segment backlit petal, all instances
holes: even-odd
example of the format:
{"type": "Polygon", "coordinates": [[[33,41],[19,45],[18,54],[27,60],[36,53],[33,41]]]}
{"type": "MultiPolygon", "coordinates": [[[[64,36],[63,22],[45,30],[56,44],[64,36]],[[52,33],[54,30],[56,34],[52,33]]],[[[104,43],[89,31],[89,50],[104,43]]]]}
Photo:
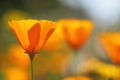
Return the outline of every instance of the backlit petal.
{"type": "Polygon", "coordinates": [[[53,31],[56,27],[56,26],[55,22],[50,21],[46,20],[40,20],[39,22],[41,26],[41,30],[40,39],[38,45],[36,47],[37,52],[39,49],[43,47],[43,46],[46,42],[48,38],[49,38],[53,31]],[[50,32],[49,33],[49,31],[50,31],[50,32]]]}
{"type": "Polygon", "coordinates": [[[26,50],[30,49],[29,48],[28,46],[30,43],[29,42],[27,33],[30,28],[38,21],[34,20],[26,20],[28,21],[24,20],[20,20],[22,21],[13,21],[9,22],[11,28],[16,36],[16,37],[18,40],[21,46],[26,50]]]}
{"type": "Polygon", "coordinates": [[[25,49],[27,49],[27,44],[30,44],[28,43],[27,42],[27,38],[26,40],[27,35],[26,37],[25,34],[21,27],[20,27],[19,23],[18,23],[14,21],[13,21],[9,23],[17,39],[21,46],[25,49]]]}
{"type": "Polygon", "coordinates": [[[29,43],[30,41],[30,46],[31,50],[30,48],[31,52],[35,52],[34,49],[38,43],[40,39],[40,36],[41,28],[39,23],[37,23],[30,29],[29,29],[28,33],[29,43]]]}

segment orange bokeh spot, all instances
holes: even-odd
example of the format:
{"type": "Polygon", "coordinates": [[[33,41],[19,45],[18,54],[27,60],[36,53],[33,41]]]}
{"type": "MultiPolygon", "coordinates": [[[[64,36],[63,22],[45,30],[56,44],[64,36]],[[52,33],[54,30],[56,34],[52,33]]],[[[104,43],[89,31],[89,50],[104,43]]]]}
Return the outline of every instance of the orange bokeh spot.
{"type": "Polygon", "coordinates": [[[24,53],[24,51],[21,47],[17,45],[14,45],[10,47],[8,51],[8,57],[11,62],[15,65],[23,68],[28,68],[30,65],[30,60],[28,54],[24,53]]]}
{"type": "Polygon", "coordinates": [[[76,77],[69,77],[62,80],[93,80],[91,78],[82,76],[78,76],[76,77]]]}
{"type": "Polygon", "coordinates": [[[100,39],[99,39],[103,46],[106,51],[113,62],[117,64],[120,64],[120,33],[114,32],[110,32],[106,33],[103,33],[100,35],[100,39]]]}
{"type": "Polygon", "coordinates": [[[82,46],[88,39],[93,29],[93,23],[90,21],[86,20],[72,19],[62,19],[58,21],[58,26],[61,27],[62,27],[64,37],[68,44],[75,50],[76,50],[82,46]]]}
{"type": "Polygon", "coordinates": [[[17,68],[10,68],[6,69],[5,73],[4,71],[6,80],[31,80],[29,78],[29,74],[25,71],[21,69],[17,68]]]}

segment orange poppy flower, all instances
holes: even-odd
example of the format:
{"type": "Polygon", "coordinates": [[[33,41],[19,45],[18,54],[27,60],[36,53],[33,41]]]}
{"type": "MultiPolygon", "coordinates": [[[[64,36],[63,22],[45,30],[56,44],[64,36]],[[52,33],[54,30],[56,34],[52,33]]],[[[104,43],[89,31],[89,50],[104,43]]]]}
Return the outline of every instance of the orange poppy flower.
{"type": "Polygon", "coordinates": [[[110,33],[104,33],[100,35],[100,41],[102,44],[104,48],[107,52],[111,59],[114,63],[120,64],[120,33],[115,32],[117,33],[108,32],[110,33]]]}
{"type": "Polygon", "coordinates": [[[93,23],[87,20],[83,20],[73,19],[63,19],[59,21],[58,20],[58,25],[62,27],[63,32],[65,39],[68,43],[68,45],[69,43],[71,47],[75,50],[76,50],[84,44],[90,35],[93,29],[93,23]]]}
{"type": "Polygon", "coordinates": [[[39,20],[41,21],[33,20],[22,20],[20,21],[13,21],[9,22],[9,24],[17,38],[19,42],[23,49],[25,49],[26,52],[30,54],[34,54],[38,52],[43,46],[54,31],[56,27],[56,23],[51,21],[45,20],[39,20]]]}
{"type": "Polygon", "coordinates": [[[75,77],[69,77],[62,80],[91,80],[93,79],[86,77],[82,76],[79,76],[75,77]]]}

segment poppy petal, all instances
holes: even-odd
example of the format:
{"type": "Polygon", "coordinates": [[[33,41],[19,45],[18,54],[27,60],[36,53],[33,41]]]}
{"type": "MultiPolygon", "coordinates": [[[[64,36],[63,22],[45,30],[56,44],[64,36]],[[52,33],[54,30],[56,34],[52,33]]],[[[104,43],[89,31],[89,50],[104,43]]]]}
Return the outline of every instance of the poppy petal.
{"type": "MultiPolygon", "coordinates": [[[[45,37],[45,42],[46,42],[51,35],[53,33],[55,29],[53,27],[52,30],[51,28],[47,34],[46,39],[45,37]]],[[[45,44],[46,43],[44,43],[44,44],[45,44]]]]}
{"type": "Polygon", "coordinates": [[[30,48],[32,48],[30,50],[35,48],[38,43],[40,39],[40,34],[41,28],[39,23],[36,23],[30,30],[29,28],[28,35],[29,40],[30,44],[30,48]]]}

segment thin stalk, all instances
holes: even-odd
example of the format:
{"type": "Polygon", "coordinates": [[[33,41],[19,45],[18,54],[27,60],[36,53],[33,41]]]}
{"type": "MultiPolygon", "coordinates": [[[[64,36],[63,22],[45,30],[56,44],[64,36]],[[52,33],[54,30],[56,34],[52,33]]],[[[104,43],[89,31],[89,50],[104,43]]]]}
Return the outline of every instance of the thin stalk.
{"type": "Polygon", "coordinates": [[[30,60],[30,66],[31,76],[31,80],[34,80],[34,71],[33,60],[35,55],[33,54],[29,54],[30,60]]]}

